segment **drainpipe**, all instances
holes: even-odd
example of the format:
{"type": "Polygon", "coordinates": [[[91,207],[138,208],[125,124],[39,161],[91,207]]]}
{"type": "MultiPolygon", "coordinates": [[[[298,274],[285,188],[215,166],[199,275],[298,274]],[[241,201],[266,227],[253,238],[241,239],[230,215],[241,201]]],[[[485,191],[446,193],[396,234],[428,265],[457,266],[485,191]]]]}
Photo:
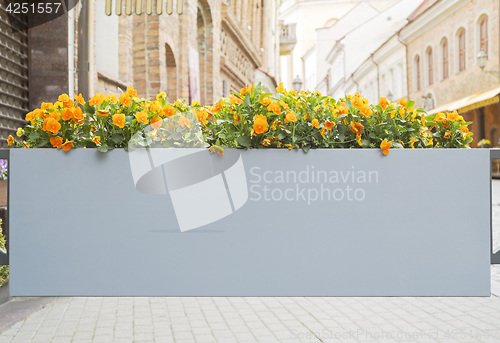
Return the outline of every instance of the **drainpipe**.
{"type": "Polygon", "coordinates": [[[72,8],[68,13],[68,86],[69,96],[71,97],[75,92],[75,82],[74,78],[75,70],[74,59],[75,55],[74,50],[75,46],[74,42],[75,38],[75,3],[74,5],[75,0],[69,0],[69,8],[72,8]]]}
{"type": "Polygon", "coordinates": [[[78,23],[78,92],[82,94],[85,99],[89,99],[89,69],[90,65],[89,60],[89,16],[89,1],[81,1],[79,6],[81,6],[78,23]]]}
{"type": "Polygon", "coordinates": [[[374,58],[373,55],[375,54],[371,54],[371,57],[370,55],[372,62],[376,65],[377,73],[377,98],[380,98],[380,79],[379,64],[376,63],[374,58]]]}

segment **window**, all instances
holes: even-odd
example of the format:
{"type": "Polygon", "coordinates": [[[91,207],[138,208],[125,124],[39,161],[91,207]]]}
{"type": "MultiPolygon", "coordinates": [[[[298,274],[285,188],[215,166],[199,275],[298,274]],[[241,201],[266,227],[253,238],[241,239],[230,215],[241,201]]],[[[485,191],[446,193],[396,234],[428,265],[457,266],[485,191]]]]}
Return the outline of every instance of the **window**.
{"type": "Polygon", "coordinates": [[[442,59],[442,76],[443,80],[448,78],[449,74],[448,73],[449,64],[448,59],[448,42],[447,38],[444,38],[442,41],[441,45],[442,59]]]}
{"type": "Polygon", "coordinates": [[[420,62],[420,58],[418,54],[415,58],[414,62],[415,66],[415,71],[416,81],[415,83],[416,91],[420,91],[421,87],[421,83],[420,78],[421,80],[420,62]]]}
{"type": "Polygon", "coordinates": [[[479,25],[479,49],[481,52],[481,50],[488,54],[488,18],[487,16],[483,16],[480,20],[479,25]]]}
{"type": "Polygon", "coordinates": [[[466,66],[466,52],[465,33],[465,29],[461,28],[463,29],[460,29],[457,35],[458,39],[458,71],[460,72],[465,70],[466,66]]]}
{"type": "Polygon", "coordinates": [[[428,76],[428,84],[431,85],[433,84],[433,56],[432,49],[433,48],[429,47],[426,52],[427,58],[428,76]]]}

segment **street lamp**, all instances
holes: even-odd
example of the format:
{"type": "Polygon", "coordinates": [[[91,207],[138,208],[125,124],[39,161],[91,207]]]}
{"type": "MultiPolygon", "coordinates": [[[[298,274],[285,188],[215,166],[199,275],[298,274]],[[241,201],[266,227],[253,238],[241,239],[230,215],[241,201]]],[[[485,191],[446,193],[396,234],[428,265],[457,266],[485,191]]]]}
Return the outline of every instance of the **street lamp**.
{"type": "Polygon", "coordinates": [[[477,58],[477,63],[480,68],[483,69],[486,65],[488,58],[488,57],[487,53],[483,50],[481,50],[478,54],[476,58],[477,58]]]}
{"type": "MultiPolygon", "coordinates": [[[[476,57],[477,61],[477,65],[484,71],[488,58],[488,57],[487,53],[483,50],[481,50],[476,57]]],[[[496,75],[500,77],[500,71],[490,70],[486,70],[486,72],[492,74],[496,75]]]]}
{"type": "Polygon", "coordinates": [[[301,78],[300,78],[298,74],[297,76],[293,81],[293,86],[295,90],[295,91],[299,92],[301,89],[303,82],[301,78]]]}

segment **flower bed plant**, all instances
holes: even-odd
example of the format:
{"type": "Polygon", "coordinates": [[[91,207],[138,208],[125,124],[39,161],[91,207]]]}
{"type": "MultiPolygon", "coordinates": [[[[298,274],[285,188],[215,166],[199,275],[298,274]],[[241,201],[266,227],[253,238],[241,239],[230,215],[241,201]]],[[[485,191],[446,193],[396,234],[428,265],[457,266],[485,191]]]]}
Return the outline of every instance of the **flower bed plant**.
{"type": "MultiPolygon", "coordinates": [[[[130,85],[124,93],[119,95],[98,93],[86,102],[80,94],[72,99],[66,94],[61,95],[56,103],[42,103],[41,107],[27,114],[28,125],[18,130],[17,136],[25,139],[16,143],[17,147],[32,148],[47,148],[52,147],[66,151],[76,148],[95,148],[103,152],[116,148],[128,148],[130,139],[139,132],[141,139],[135,143],[145,146],[154,146],[157,142],[169,144],[166,146],[201,147],[208,143],[212,152],[223,153],[223,148],[278,148],[307,150],[318,148],[380,148],[386,156],[391,148],[466,148],[472,141],[472,134],[463,118],[455,112],[444,114],[426,115],[423,109],[414,108],[414,101],[402,99],[395,103],[381,97],[378,104],[369,104],[367,99],[357,93],[340,99],[334,99],[316,92],[304,92],[288,91],[280,84],[275,94],[265,93],[261,84],[245,87],[240,91],[218,101],[212,106],[202,106],[197,102],[193,102],[190,107],[184,99],[167,104],[165,92],[158,94],[155,100],[141,99],[130,85]]],[[[14,137],[10,136],[8,141],[9,145],[15,144],[14,137]]]]}

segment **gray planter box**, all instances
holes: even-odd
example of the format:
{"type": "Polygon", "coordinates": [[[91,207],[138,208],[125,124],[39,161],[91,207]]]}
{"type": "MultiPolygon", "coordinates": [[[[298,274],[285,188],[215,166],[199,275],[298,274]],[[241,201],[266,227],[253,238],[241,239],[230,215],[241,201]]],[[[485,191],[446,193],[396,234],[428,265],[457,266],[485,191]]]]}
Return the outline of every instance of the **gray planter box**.
{"type": "Polygon", "coordinates": [[[14,149],[10,158],[10,295],[15,296],[490,296],[490,158],[488,149],[458,150],[392,150],[386,158],[379,150],[313,150],[308,153],[283,150],[228,150],[223,158],[203,150],[142,150],[129,154],[121,149],[104,154],[90,149],[69,151],[14,149]]]}

